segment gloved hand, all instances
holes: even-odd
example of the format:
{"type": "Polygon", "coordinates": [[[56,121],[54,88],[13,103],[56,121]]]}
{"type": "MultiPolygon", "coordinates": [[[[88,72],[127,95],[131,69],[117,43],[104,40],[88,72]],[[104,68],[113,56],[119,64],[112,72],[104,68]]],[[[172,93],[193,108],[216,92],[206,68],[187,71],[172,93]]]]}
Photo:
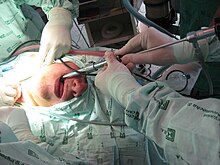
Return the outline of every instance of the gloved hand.
{"type": "Polygon", "coordinates": [[[120,103],[124,106],[128,105],[127,104],[127,101],[126,96],[128,93],[133,91],[142,86],[136,82],[135,78],[131,75],[131,74],[127,67],[118,61],[112,51],[106,51],[105,56],[105,58],[107,62],[107,66],[100,70],[95,78],[95,85],[105,94],[111,95],[114,98],[120,103]]]}
{"type": "Polygon", "coordinates": [[[0,121],[1,121],[7,124],[12,130],[18,139],[19,140],[21,141],[30,140],[33,142],[38,143],[39,141],[39,139],[33,135],[30,129],[30,127],[25,111],[22,109],[17,107],[3,106],[5,107],[0,107],[0,116],[1,114],[0,121]]]}
{"type": "Polygon", "coordinates": [[[172,64],[177,62],[174,53],[172,46],[167,47],[148,52],[147,53],[135,54],[143,50],[145,50],[164,44],[175,41],[176,40],[163,33],[152,27],[146,27],[141,29],[143,30],[137,35],[130,40],[129,40],[127,44],[120,49],[115,51],[115,55],[124,55],[121,59],[123,63],[129,67],[129,68],[133,66],[133,64],[146,64],[167,65],[172,64]]]}
{"type": "Polygon", "coordinates": [[[16,101],[21,95],[21,89],[19,85],[15,83],[9,83],[1,80],[0,85],[1,83],[0,88],[0,107],[3,106],[7,106],[14,105],[14,104],[16,101]]]}
{"type": "Polygon", "coordinates": [[[40,43],[41,45],[39,51],[41,57],[41,63],[43,63],[47,65],[52,63],[54,59],[56,59],[60,57],[64,54],[69,52],[71,48],[71,35],[72,21],[72,17],[71,12],[61,7],[56,7],[52,9],[51,9],[49,13],[49,20],[47,24],[45,26],[43,30],[40,43]]]}
{"type": "MultiPolygon", "coordinates": [[[[187,41],[181,42],[173,45],[158,49],[144,53],[136,53],[142,51],[140,50],[145,50],[165,44],[175,42],[176,40],[163,33],[152,27],[150,27],[144,26],[146,27],[142,27],[141,32],[130,40],[128,42],[125,46],[120,49],[115,51],[115,55],[124,55],[121,59],[123,64],[127,65],[128,68],[132,68],[135,64],[150,64],[163,65],[180,64],[184,64],[195,61],[199,61],[199,59],[195,52],[195,49],[192,43],[190,43],[187,41]]],[[[206,59],[209,53],[208,41],[207,39],[203,39],[198,41],[198,43],[202,53],[204,59],[206,59]]]]}

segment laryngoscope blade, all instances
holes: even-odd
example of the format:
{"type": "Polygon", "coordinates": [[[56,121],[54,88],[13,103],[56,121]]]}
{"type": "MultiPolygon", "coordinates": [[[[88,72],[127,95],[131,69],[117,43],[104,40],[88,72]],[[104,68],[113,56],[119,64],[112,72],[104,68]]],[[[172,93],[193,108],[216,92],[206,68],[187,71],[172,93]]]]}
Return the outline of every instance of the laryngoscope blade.
{"type": "Polygon", "coordinates": [[[92,63],[94,64],[85,67],[78,70],[64,75],[63,78],[68,78],[76,76],[82,73],[90,73],[96,71],[101,68],[106,64],[108,63],[105,61],[104,61],[97,63],[92,63]]]}

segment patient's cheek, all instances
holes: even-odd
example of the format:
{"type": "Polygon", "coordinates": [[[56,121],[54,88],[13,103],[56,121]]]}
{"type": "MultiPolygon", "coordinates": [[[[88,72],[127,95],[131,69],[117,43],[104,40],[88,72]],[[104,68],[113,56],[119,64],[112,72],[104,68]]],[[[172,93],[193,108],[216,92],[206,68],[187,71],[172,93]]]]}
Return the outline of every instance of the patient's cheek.
{"type": "Polygon", "coordinates": [[[88,86],[88,85],[87,81],[85,77],[82,78],[75,82],[77,82],[76,88],[76,92],[77,90],[80,96],[81,95],[87,90],[88,86]]]}
{"type": "Polygon", "coordinates": [[[82,83],[84,84],[81,84],[79,92],[79,96],[83,94],[87,89],[88,88],[88,84],[86,83],[82,83]]]}
{"type": "Polygon", "coordinates": [[[45,99],[46,100],[51,100],[52,99],[52,95],[51,95],[53,88],[53,86],[47,84],[41,83],[40,85],[39,83],[36,89],[36,91],[40,97],[45,99]]]}

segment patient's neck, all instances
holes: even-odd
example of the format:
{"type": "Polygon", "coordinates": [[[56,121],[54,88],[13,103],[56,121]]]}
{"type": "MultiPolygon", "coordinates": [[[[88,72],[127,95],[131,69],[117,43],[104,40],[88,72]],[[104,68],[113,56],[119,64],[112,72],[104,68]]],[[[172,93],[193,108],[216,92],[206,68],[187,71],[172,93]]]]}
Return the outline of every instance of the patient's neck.
{"type": "Polygon", "coordinates": [[[23,82],[19,85],[21,85],[21,95],[17,100],[16,102],[21,103],[23,103],[30,106],[38,106],[38,105],[34,100],[32,97],[32,96],[29,90],[28,89],[28,83],[24,82],[23,82]]]}

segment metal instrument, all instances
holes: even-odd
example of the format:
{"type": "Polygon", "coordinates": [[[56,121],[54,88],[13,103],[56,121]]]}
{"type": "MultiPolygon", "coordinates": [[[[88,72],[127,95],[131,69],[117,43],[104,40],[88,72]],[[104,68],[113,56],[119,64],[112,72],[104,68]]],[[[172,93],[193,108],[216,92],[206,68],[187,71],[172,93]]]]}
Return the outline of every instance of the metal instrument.
{"type": "MultiPolygon", "coordinates": [[[[169,46],[182,42],[187,41],[191,43],[193,43],[197,42],[197,41],[208,37],[216,34],[216,29],[212,27],[212,28],[203,29],[201,30],[189,33],[188,33],[187,37],[176,41],[161,45],[145,50],[138,53],[137,54],[145,53],[148,52],[152,51],[169,46]]],[[[98,63],[93,63],[93,64],[88,66],[84,68],[82,68],[78,70],[67,74],[63,76],[63,78],[67,78],[71,77],[76,76],[83,73],[88,73],[86,74],[96,71],[108,63],[105,61],[103,61],[98,63]]],[[[101,52],[102,56],[104,53],[105,52],[101,52]]]]}
{"type": "Polygon", "coordinates": [[[70,73],[64,75],[63,78],[68,78],[76,76],[80,74],[87,73],[85,74],[91,73],[95,71],[96,71],[101,68],[106,64],[108,63],[105,61],[103,61],[98,63],[93,63],[90,65],[80,69],[76,71],[74,71],[70,73]]]}

